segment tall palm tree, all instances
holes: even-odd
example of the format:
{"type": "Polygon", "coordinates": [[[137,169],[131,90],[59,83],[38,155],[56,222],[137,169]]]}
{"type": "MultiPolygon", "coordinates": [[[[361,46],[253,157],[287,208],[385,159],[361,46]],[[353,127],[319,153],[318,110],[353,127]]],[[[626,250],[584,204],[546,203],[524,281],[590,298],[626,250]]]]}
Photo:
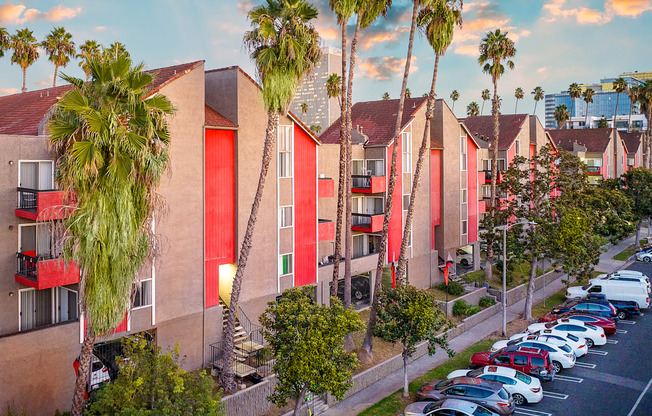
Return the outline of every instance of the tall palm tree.
{"type": "Polygon", "coordinates": [[[129,57],[129,53],[126,49],[125,45],[119,42],[115,42],[107,48],[103,48],[103,55],[111,57],[116,60],[120,55],[121,56],[129,57]]]}
{"type": "Polygon", "coordinates": [[[101,59],[101,55],[100,46],[96,41],[92,40],[86,40],[79,48],[80,52],[75,58],[80,59],[79,66],[83,70],[86,75],[86,80],[88,80],[90,75],[90,69],[89,62],[94,59],[101,59]]]}
{"type": "Polygon", "coordinates": [[[453,90],[450,96],[451,99],[453,104],[452,105],[452,110],[454,113],[454,109],[455,103],[459,98],[459,93],[457,90],[453,90]]]}
{"type": "Polygon", "coordinates": [[[569,118],[569,112],[567,106],[564,104],[562,104],[557,106],[554,112],[554,117],[557,122],[558,127],[556,128],[560,129],[563,129],[564,125],[569,118]]]}
{"type": "Polygon", "coordinates": [[[485,102],[490,99],[490,93],[489,89],[483,89],[481,93],[482,105],[481,112],[480,110],[480,115],[483,115],[483,111],[485,102]]]}
{"type": "MultiPolygon", "coordinates": [[[[492,32],[488,32],[479,47],[480,55],[478,59],[478,63],[483,66],[483,72],[491,75],[494,90],[492,112],[493,117],[494,133],[492,148],[491,178],[490,211],[491,226],[493,230],[496,206],[496,180],[498,173],[498,154],[499,132],[499,107],[500,103],[498,95],[498,81],[505,71],[504,62],[510,70],[514,68],[514,62],[510,59],[515,56],[516,50],[513,41],[507,37],[508,32],[498,29],[492,32]]],[[[485,273],[485,277],[488,281],[492,277],[493,257],[493,243],[487,245],[485,273]]]]}
{"type": "Polygon", "coordinates": [[[636,86],[631,86],[627,92],[627,94],[630,100],[629,114],[628,125],[628,131],[631,131],[631,118],[633,105],[638,101],[638,87],[636,86]]]}
{"type": "Polygon", "coordinates": [[[515,115],[517,112],[518,101],[524,98],[524,92],[522,88],[521,87],[517,87],[515,90],[516,105],[515,106],[515,115]]]}
{"type": "Polygon", "coordinates": [[[341,76],[336,73],[332,73],[328,78],[326,82],[326,91],[329,98],[337,98],[341,109],[343,105],[341,97],[341,88],[342,80],[341,76]]]}
{"type": "Polygon", "coordinates": [[[535,96],[534,97],[535,104],[534,108],[533,115],[536,115],[536,111],[537,105],[540,100],[544,99],[545,95],[544,94],[544,90],[539,86],[538,86],[534,88],[534,90],[530,93],[535,96]]]}
{"type": "Polygon", "coordinates": [[[386,93],[383,93],[381,98],[383,99],[381,100],[389,100],[390,98],[390,96],[388,92],[384,92],[386,93]]]}
{"type": "Polygon", "coordinates": [[[301,80],[312,71],[321,58],[320,39],[312,23],[317,18],[318,12],[316,8],[304,0],[267,0],[266,4],[255,7],[247,13],[253,29],[244,34],[244,43],[251,52],[251,57],[255,64],[257,73],[262,85],[263,102],[268,114],[268,118],[259,181],[238,258],[237,270],[233,279],[230,306],[227,313],[227,324],[224,331],[224,366],[221,381],[223,387],[231,391],[235,390],[233,363],[234,359],[234,337],[235,323],[243,277],[251,247],[253,234],[263,193],[266,178],[276,140],[276,128],[280,115],[286,114],[301,80]]]}
{"type": "Polygon", "coordinates": [[[570,121],[571,119],[570,126],[572,129],[573,127],[572,119],[574,112],[574,108],[575,100],[581,97],[582,91],[580,87],[577,83],[573,83],[569,85],[568,92],[571,99],[571,107],[569,117],[570,121]]]}
{"type": "Polygon", "coordinates": [[[83,343],[73,399],[72,415],[81,414],[92,349],[96,336],[107,333],[116,327],[124,317],[129,305],[132,286],[152,247],[151,220],[156,217],[159,200],[156,195],[156,189],[169,162],[168,147],[171,139],[166,117],[174,113],[174,107],[165,96],[159,94],[149,98],[146,88],[154,79],[154,75],[142,72],[143,64],[133,66],[128,57],[110,61],[90,61],[91,82],[65,75],[61,77],[74,86],[57,104],[50,125],[51,142],[56,152],[56,181],[66,192],[75,192],[77,203],[66,223],[68,233],[64,253],[67,262],[72,260],[81,267],[80,292],[80,308],[87,326],[83,343]]]}
{"type": "Polygon", "coordinates": [[[72,57],[76,56],[75,44],[72,40],[72,34],[69,32],[63,27],[56,27],[49,33],[41,44],[41,45],[49,56],[48,58],[55,66],[53,81],[53,87],[56,87],[56,81],[59,67],[66,67],[72,57]]]}
{"type": "Polygon", "coordinates": [[[406,99],[410,99],[411,97],[411,92],[409,88],[407,88],[405,92],[406,98],[406,99]]]}
{"type": "Polygon", "coordinates": [[[473,101],[467,107],[467,116],[478,116],[480,112],[479,106],[477,102],[473,101]]]}
{"type": "Polygon", "coordinates": [[[2,27],[0,27],[0,58],[4,56],[4,51],[9,49],[10,47],[10,36],[6,29],[2,27]]]}
{"type": "Polygon", "coordinates": [[[26,28],[17,30],[16,34],[11,36],[9,43],[9,47],[14,51],[11,60],[12,64],[17,63],[20,67],[23,74],[23,80],[22,91],[23,93],[27,91],[26,84],[26,69],[33,64],[39,56],[38,49],[39,45],[36,39],[33,35],[33,32],[26,28]]]}
{"type": "Polygon", "coordinates": [[[637,89],[637,95],[638,101],[641,107],[641,113],[646,115],[648,122],[647,129],[647,133],[644,137],[643,142],[643,166],[648,168],[648,169],[652,167],[651,159],[652,151],[652,123],[649,121],[652,120],[652,79],[646,79],[637,89]]]}
{"type": "Polygon", "coordinates": [[[303,115],[304,114],[308,111],[308,104],[304,102],[305,103],[302,103],[300,107],[303,115]]]}
{"type": "Polygon", "coordinates": [[[314,132],[315,134],[319,134],[322,130],[322,129],[321,125],[311,125],[310,128],[310,130],[314,132]]]}
{"type": "Polygon", "coordinates": [[[587,88],[583,93],[583,99],[586,103],[585,124],[585,128],[589,128],[588,123],[588,111],[589,103],[592,103],[595,92],[592,88],[587,88]]]}
{"type": "Polygon", "coordinates": [[[613,121],[612,126],[615,130],[616,128],[616,120],[618,109],[619,95],[622,93],[627,91],[628,84],[627,83],[624,78],[620,77],[613,82],[613,88],[615,92],[616,90],[617,96],[616,103],[613,121]]]}

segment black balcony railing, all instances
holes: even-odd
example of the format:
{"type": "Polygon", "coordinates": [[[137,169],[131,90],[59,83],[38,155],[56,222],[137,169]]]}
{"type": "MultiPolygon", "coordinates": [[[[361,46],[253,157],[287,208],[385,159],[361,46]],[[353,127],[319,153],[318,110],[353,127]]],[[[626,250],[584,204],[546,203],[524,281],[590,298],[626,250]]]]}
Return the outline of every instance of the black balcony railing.
{"type": "Polygon", "coordinates": [[[352,188],[361,189],[371,189],[372,177],[373,175],[351,175],[352,181],[352,188]]]}
{"type": "Polygon", "coordinates": [[[600,173],[600,167],[598,166],[587,166],[587,172],[590,173],[600,173]]]}
{"type": "Polygon", "coordinates": [[[380,212],[379,213],[367,214],[356,213],[352,213],[352,226],[364,227],[367,226],[367,227],[371,226],[372,217],[375,216],[380,215],[384,215],[382,214],[384,213],[380,212]]]}
{"type": "Polygon", "coordinates": [[[17,187],[18,197],[18,208],[22,210],[32,211],[36,211],[37,207],[37,195],[39,191],[34,189],[17,187]]]}
{"type": "Polygon", "coordinates": [[[38,258],[24,253],[17,253],[17,274],[25,278],[35,281],[37,280],[37,264],[38,258]]]}

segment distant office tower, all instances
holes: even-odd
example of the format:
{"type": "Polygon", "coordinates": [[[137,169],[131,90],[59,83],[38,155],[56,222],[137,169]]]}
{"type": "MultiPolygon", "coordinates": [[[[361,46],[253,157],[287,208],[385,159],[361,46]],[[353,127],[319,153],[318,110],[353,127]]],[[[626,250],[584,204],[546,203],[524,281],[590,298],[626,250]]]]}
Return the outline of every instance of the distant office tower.
{"type": "MultiPolygon", "coordinates": [[[[580,84],[582,91],[591,88],[595,91],[593,102],[588,104],[588,118],[586,102],[581,97],[575,99],[574,106],[567,90],[557,94],[546,94],[545,99],[545,122],[546,128],[557,129],[557,124],[554,117],[555,108],[564,103],[570,112],[572,107],[571,119],[567,122],[566,127],[576,129],[585,127],[596,128],[601,118],[606,119],[609,127],[613,127],[613,121],[616,104],[617,93],[613,89],[613,83],[618,77],[601,79],[599,83],[591,84],[580,84]]],[[[630,97],[625,93],[621,93],[618,99],[618,113],[616,117],[616,128],[620,131],[635,130],[642,131],[647,128],[647,121],[640,108],[638,103],[631,104],[631,127],[630,124],[630,97]]],[[[647,79],[652,79],[652,72],[636,72],[623,73],[619,75],[628,83],[628,88],[639,85],[647,79]]]]}
{"type": "Polygon", "coordinates": [[[297,92],[294,100],[290,108],[293,114],[298,117],[307,126],[320,126],[323,133],[340,115],[340,107],[336,98],[329,99],[326,89],[326,82],[329,76],[333,73],[341,74],[341,61],[342,57],[340,49],[328,47],[322,48],[323,56],[320,62],[316,67],[313,73],[304,79],[302,86],[297,92]],[[307,105],[307,110],[304,114],[302,107],[304,103],[307,105]]]}

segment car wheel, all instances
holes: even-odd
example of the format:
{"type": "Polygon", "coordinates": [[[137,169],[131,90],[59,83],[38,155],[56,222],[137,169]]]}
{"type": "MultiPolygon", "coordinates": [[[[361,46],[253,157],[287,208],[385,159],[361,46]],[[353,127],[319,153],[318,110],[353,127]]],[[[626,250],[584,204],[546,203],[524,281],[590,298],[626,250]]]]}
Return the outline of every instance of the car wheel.
{"type": "Polygon", "coordinates": [[[559,362],[555,361],[552,362],[552,367],[555,373],[557,374],[561,371],[563,367],[562,366],[559,362]]]}
{"type": "Polygon", "coordinates": [[[621,320],[623,320],[627,318],[627,313],[623,311],[619,311],[617,314],[617,318],[621,320]]]}
{"type": "Polygon", "coordinates": [[[356,300],[362,300],[363,296],[363,295],[362,291],[358,290],[357,289],[354,293],[354,296],[356,300]]]}
{"type": "Polygon", "coordinates": [[[512,398],[514,402],[515,405],[520,406],[526,404],[527,401],[526,400],[524,396],[518,393],[514,393],[512,396],[512,398]]]}
{"type": "Polygon", "coordinates": [[[586,344],[588,348],[590,348],[594,346],[594,342],[589,338],[584,339],[586,340],[586,344]]]}
{"type": "Polygon", "coordinates": [[[461,258],[460,264],[465,267],[468,267],[469,266],[469,262],[468,260],[463,258],[462,260],[461,258]]]}
{"type": "Polygon", "coordinates": [[[644,257],[643,260],[645,262],[650,262],[652,259],[652,258],[648,257],[644,257]]]}

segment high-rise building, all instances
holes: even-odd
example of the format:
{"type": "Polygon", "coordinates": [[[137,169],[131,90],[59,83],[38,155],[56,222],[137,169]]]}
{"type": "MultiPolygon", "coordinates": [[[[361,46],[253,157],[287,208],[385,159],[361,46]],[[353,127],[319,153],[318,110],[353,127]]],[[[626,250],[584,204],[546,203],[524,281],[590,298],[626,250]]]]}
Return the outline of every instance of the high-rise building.
{"type": "Polygon", "coordinates": [[[638,103],[631,103],[629,96],[625,93],[617,94],[613,88],[613,82],[619,77],[625,78],[629,88],[640,85],[645,79],[652,79],[652,72],[635,72],[621,73],[618,77],[601,79],[599,83],[589,84],[580,84],[580,88],[584,91],[589,88],[594,90],[593,102],[588,104],[588,108],[582,97],[576,98],[574,104],[567,90],[556,94],[545,94],[545,122],[546,128],[558,128],[554,115],[555,108],[564,103],[571,113],[567,128],[583,128],[587,126],[591,128],[598,128],[598,123],[603,117],[608,123],[609,127],[613,127],[613,120],[616,109],[616,102],[618,98],[618,105],[616,119],[616,128],[620,131],[626,131],[632,129],[641,131],[647,128],[647,121],[640,108],[638,103]]]}
{"type": "Polygon", "coordinates": [[[321,60],[313,72],[305,78],[292,103],[290,109],[306,126],[320,126],[322,132],[326,130],[340,115],[340,109],[337,98],[329,98],[326,89],[326,83],[330,75],[334,73],[341,75],[341,61],[342,57],[340,49],[325,46],[322,50],[323,55],[321,60]]]}

